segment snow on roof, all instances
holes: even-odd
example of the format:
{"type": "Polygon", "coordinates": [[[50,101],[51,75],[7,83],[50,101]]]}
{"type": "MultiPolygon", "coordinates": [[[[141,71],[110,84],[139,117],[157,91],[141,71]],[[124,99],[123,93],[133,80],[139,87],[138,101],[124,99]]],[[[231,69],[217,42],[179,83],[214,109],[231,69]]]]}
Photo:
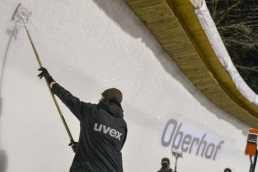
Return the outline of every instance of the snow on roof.
{"type": "Polygon", "coordinates": [[[212,18],[208,9],[205,1],[201,0],[190,0],[193,5],[196,9],[195,10],[197,16],[203,28],[203,29],[207,36],[213,49],[222,65],[223,65],[230,75],[232,79],[236,86],[243,96],[244,96],[251,102],[257,105],[258,105],[258,97],[256,93],[251,89],[243,79],[235,67],[222,40],[215,24],[212,18]]]}

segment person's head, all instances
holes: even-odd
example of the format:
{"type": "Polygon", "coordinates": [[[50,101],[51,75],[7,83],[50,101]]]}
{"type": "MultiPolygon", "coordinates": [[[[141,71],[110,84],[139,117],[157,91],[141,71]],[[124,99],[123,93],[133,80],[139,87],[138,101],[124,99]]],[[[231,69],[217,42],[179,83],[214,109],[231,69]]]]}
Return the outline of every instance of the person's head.
{"type": "Polygon", "coordinates": [[[170,165],[170,161],[167,157],[163,157],[165,158],[162,158],[161,163],[162,167],[169,167],[170,165]]]}
{"type": "Polygon", "coordinates": [[[225,168],[224,172],[231,172],[233,171],[229,168],[225,168]]]}
{"type": "Polygon", "coordinates": [[[115,88],[110,88],[106,90],[102,93],[102,95],[103,99],[115,101],[121,104],[123,97],[122,93],[119,89],[115,88]]]}

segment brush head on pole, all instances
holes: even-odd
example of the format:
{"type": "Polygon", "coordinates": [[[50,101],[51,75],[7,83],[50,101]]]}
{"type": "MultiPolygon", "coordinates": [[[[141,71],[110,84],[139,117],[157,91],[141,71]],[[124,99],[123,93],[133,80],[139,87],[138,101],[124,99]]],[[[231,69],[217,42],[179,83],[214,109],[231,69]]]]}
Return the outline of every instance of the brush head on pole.
{"type": "Polygon", "coordinates": [[[21,5],[21,2],[16,8],[12,17],[12,21],[15,23],[22,24],[26,24],[28,22],[29,18],[31,15],[31,11],[30,11],[21,5]]]}

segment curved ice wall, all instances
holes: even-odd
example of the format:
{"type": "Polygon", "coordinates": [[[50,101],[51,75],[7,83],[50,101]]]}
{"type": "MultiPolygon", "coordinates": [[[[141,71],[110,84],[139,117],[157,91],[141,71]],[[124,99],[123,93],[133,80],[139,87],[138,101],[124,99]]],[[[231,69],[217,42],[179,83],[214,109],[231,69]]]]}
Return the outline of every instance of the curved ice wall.
{"type": "MultiPolygon", "coordinates": [[[[171,153],[172,149],[183,153],[183,159],[178,159],[177,170],[182,172],[193,171],[202,171],[217,172],[229,167],[236,171],[246,171],[249,167],[249,159],[244,154],[247,126],[222,111],[208,101],[188,80],[181,72],[155,39],[122,0],[86,0],[70,1],[66,0],[46,1],[25,0],[21,1],[9,0],[0,0],[0,34],[1,42],[0,46],[1,74],[0,149],[0,172],[59,172],[68,171],[73,157],[73,152],[68,146],[69,140],[44,81],[37,78],[38,70],[38,65],[24,28],[20,25],[14,31],[15,25],[11,21],[11,17],[16,7],[20,3],[31,11],[32,15],[27,25],[44,66],[48,68],[54,79],[84,101],[97,103],[103,90],[109,87],[118,87],[123,91],[124,97],[123,106],[129,130],[127,141],[123,150],[124,171],[133,172],[157,171],[160,167],[161,157],[170,157],[172,169],[176,160],[171,153]]],[[[75,140],[78,139],[79,123],[67,108],[59,102],[61,108],[75,140]]]]}

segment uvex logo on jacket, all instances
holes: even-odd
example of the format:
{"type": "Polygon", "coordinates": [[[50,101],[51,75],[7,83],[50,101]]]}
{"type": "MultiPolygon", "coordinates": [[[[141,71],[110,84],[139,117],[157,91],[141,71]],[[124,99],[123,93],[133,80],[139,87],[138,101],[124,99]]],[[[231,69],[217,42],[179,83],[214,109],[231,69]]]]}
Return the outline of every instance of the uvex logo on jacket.
{"type": "Polygon", "coordinates": [[[122,134],[123,133],[121,133],[115,129],[114,129],[102,124],[95,123],[94,126],[94,131],[103,132],[104,134],[108,134],[112,137],[116,138],[116,139],[120,140],[120,138],[122,134]]]}

